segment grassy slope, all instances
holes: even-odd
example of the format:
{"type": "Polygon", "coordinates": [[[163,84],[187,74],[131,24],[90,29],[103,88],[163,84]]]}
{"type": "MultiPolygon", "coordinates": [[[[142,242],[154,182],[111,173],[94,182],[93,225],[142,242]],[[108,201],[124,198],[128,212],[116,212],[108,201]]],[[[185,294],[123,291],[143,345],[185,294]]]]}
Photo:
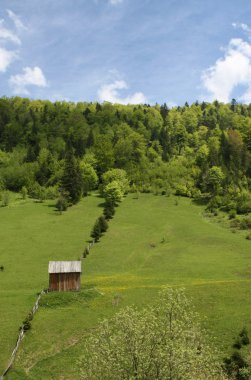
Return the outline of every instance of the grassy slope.
{"type": "Polygon", "coordinates": [[[53,201],[42,203],[35,203],[31,200],[22,201],[18,200],[11,203],[9,207],[0,209],[0,265],[4,265],[5,271],[0,273],[0,313],[1,317],[0,332],[0,372],[6,366],[17,337],[18,329],[24,318],[33,305],[37,292],[48,286],[48,278],[47,269],[49,260],[59,260],[76,259],[81,256],[94,220],[102,211],[97,205],[101,202],[99,198],[93,196],[85,199],[79,204],[60,216],[53,210],[53,201]]]}
{"type": "Polygon", "coordinates": [[[159,197],[141,194],[138,200],[129,195],[118,209],[107,233],[93,249],[86,261],[82,279],[83,289],[82,293],[64,295],[50,294],[44,298],[43,305],[34,321],[32,330],[28,333],[16,363],[15,369],[7,379],[78,379],[78,363],[86,329],[93,326],[99,319],[112,314],[120,307],[133,303],[141,305],[150,302],[163,285],[186,287],[188,293],[193,299],[197,310],[208,318],[204,322],[212,335],[216,335],[218,343],[223,345],[223,351],[231,342],[232,336],[245,325],[251,329],[251,244],[239,234],[234,234],[218,225],[210,222],[201,216],[201,208],[192,204],[189,199],[180,199],[177,206],[173,198],[159,197]],[[118,295],[120,299],[119,306],[114,306],[112,300],[118,295]]]}

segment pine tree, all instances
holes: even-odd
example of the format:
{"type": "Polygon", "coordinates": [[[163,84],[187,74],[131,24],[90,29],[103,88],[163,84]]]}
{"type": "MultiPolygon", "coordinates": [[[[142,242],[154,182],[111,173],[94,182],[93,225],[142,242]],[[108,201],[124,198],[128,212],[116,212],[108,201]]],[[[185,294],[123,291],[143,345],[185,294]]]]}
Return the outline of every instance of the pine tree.
{"type": "Polygon", "coordinates": [[[73,149],[71,145],[68,145],[68,146],[65,159],[65,164],[63,176],[61,181],[62,189],[67,195],[68,200],[70,204],[75,204],[79,202],[82,194],[82,181],[81,172],[80,168],[79,163],[74,156],[73,149]]]}
{"type": "Polygon", "coordinates": [[[37,127],[35,119],[33,119],[33,123],[31,132],[27,140],[28,140],[28,144],[26,160],[28,162],[33,162],[37,160],[40,150],[40,143],[38,135],[38,127],[37,127]]]}
{"type": "Polygon", "coordinates": [[[93,229],[91,233],[91,237],[95,240],[96,243],[98,241],[101,235],[101,232],[99,220],[96,220],[96,221],[94,225],[93,229]]]}
{"type": "Polygon", "coordinates": [[[103,215],[99,217],[99,220],[98,218],[101,233],[102,233],[106,232],[108,228],[108,224],[107,221],[103,215]]]}
{"type": "Polygon", "coordinates": [[[104,213],[103,211],[106,220],[111,220],[115,213],[115,208],[113,204],[111,203],[107,203],[105,204],[104,213]]]}
{"type": "Polygon", "coordinates": [[[83,258],[86,258],[88,256],[89,252],[89,248],[86,247],[83,253],[83,258]]]}

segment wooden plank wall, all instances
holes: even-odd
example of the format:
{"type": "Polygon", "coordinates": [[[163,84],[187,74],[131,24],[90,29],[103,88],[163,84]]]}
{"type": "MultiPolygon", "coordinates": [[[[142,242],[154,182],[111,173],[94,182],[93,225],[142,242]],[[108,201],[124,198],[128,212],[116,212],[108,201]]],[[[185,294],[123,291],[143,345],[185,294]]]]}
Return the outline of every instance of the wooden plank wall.
{"type": "Polygon", "coordinates": [[[52,291],[61,291],[80,290],[80,273],[51,273],[49,279],[49,290],[52,291]]]}

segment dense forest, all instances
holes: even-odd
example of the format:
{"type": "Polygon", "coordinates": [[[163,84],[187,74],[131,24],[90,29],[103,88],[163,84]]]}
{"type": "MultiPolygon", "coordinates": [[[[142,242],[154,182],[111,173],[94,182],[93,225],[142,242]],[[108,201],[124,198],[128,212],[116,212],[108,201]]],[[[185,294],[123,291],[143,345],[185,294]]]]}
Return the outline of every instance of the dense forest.
{"type": "Polygon", "coordinates": [[[42,100],[32,100],[18,97],[8,98],[2,97],[0,101],[0,186],[2,199],[10,191],[16,191],[38,199],[66,197],[70,203],[76,203],[82,195],[87,195],[90,190],[110,185],[113,191],[149,192],[165,195],[173,194],[206,200],[209,209],[214,210],[218,208],[233,213],[245,214],[251,211],[251,105],[238,104],[233,98],[231,104],[199,102],[169,109],[166,105],[123,105],[107,103],[89,103],[53,102],[42,100]]]}

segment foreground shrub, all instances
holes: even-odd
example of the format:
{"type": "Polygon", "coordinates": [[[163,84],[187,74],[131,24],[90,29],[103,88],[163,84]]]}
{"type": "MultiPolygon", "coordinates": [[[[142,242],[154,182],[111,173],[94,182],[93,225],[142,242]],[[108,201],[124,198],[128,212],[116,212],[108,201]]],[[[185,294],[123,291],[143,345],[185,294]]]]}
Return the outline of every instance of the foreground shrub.
{"type": "Polygon", "coordinates": [[[230,356],[230,357],[224,359],[224,368],[226,372],[230,377],[231,379],[244,380],[249,380],[251,375],[251,364],[250,357],[246,353],[249,351],[242,351],[242,348],[250,344],[248,333],[246,328],[244,327],[236,338],[234,344],[232,346],[234,350],[230,356]]]}
{"type": "Polygon", "coordinates": [[[128,307],[122,310],[111,319],[103,321],[98,327],[96,331],[90,334],[85,343],[83,356],[80,361],[81,369],[81,379],[96,380],[100,379],[105,380],[152,380],[157,379],[188,380],[217,380],[225,378],[219,365],[216,361],[214,352],[206,343],[199,325],[196,321],[197,317],[191,309],[191,305],[186,298],[183,291],[165,289],[160,294],[158,301],[154,306],[146,308],[141,311],[133,307],[128,307]]]}

